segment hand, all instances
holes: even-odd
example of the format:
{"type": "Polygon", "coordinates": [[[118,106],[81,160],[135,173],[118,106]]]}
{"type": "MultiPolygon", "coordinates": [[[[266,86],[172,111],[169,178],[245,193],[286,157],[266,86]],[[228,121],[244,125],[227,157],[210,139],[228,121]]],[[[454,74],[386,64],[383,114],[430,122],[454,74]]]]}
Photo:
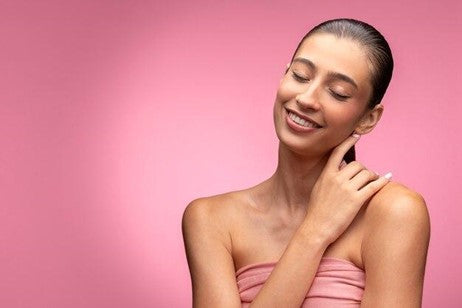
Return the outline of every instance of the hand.
{"type": "Polygon", "coordinates": [[[305,219],[315,232],[329,244],[335,241],[346,229],[351,223],[364,203],[379,190],[388,183],[391,173],[386,177],[380,176],[374,172],[369,170],[356,160],[346,164],[341,162],[345,154],[359,139],[359,134],[358,137],[350,136],[333,150],[324,168],[312,189],[305,219]]]}

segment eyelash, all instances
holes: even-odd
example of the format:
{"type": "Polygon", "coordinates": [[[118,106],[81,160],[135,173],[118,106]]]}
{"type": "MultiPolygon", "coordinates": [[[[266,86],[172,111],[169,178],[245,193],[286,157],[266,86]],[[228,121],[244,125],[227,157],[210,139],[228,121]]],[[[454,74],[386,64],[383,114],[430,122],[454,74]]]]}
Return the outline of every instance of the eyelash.
{"type": "MultiPolygon", "coordinates": [[[[337,99],[343,101],[349,98],[349,96],[344,96],[334,92],[335,91],[331,91],[331,95],[337,99]]],[[[298,75],[293,72],[292,71],[292,75],[296,80],[300,82],[304,82],[310,79],[304,78],[298,75]]]]}

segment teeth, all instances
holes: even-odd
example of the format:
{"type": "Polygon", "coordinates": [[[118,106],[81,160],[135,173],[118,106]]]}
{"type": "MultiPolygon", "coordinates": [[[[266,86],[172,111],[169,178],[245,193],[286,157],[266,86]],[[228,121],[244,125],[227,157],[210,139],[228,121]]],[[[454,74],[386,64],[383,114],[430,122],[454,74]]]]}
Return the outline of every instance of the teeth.
{"type": "Polygon", "coordinates": [[[308,121],[305,120],[290,112],[289,115],[290,118],[295,122],[301,125],[306,127],[317,128],[317,125],[308,121]]]}

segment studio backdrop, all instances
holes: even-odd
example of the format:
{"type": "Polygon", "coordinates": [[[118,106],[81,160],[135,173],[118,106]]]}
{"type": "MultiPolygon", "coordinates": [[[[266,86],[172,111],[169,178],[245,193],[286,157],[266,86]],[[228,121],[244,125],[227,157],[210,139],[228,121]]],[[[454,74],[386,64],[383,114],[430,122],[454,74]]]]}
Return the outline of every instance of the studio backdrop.
{"type": "Polygon", "coordinates": [[[360,19],[373,25],[387,38],[393,52],[395,63],[394,75],[383,101],[384,113],[377,127],[356,145],[357,159],[369,168],[382,174],[391,171],[395,180],[424,195],[431,217],[431,238],[427,262],[423,300],[423,307],[461,307],[462,264],[461,151],[460,119],[462,115],[461,1],[432,1],[133,1],[45,0],[41,1],[3,1],[0,5],[0,68],[0,194],[2,201],[0,208],[0,307],[132,307],[191,307],[191,285],[181,231],[181,218],[186,205],[194,199],[249,187],[269,177],[276,168],[278,140],[274,130],[272,110],[278,84],[298,42],[309,29],[323,20],[342,17],[360,19]]]}

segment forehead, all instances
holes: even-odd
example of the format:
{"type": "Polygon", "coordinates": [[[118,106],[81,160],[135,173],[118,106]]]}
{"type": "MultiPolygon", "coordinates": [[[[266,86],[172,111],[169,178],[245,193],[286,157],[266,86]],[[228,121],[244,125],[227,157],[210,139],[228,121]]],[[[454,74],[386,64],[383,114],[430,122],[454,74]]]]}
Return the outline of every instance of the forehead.
{"type": "Polygon", "coordinates": [[[322,33],[312,35],[306,39],[299,48],[294,58],[300,57],[309,59],[316,67],[320,72],[337,72],[348,76],[354,80],[358,85],[361,90],[369,87],[371,70],[370,63],[364,49],[358,43],[346,38],[339,38],[331,34],[326,34],[322,33]]]}

